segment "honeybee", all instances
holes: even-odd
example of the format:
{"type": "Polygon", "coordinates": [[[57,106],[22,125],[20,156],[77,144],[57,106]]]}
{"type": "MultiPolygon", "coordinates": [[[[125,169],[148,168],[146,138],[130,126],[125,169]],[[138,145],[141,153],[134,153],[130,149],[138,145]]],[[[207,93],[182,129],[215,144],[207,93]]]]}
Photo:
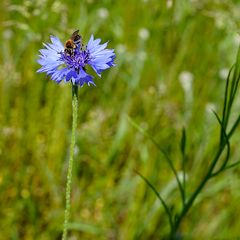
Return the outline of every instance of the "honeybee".
{"type": "Polygon", "coordinates": [[[79,30],[78,30],[74,32],[70,38],[71,39],[68,39],[65,43],[64,48],[65,48],[64,50],[65,54],[70,55],[68,56],[72,56],[74,53],[75,49],[76,49],[78,44],[80,44],[80,48],[82,45],[82,37],[78,34],[79,32],[79,30]]]}

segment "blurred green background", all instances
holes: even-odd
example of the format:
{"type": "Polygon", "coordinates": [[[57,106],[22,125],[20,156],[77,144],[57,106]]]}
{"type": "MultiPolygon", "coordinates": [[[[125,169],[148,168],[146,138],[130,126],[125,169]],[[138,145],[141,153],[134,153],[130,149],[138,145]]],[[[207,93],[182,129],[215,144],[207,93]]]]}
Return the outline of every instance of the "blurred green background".
{"type": "MultiPolygon", "coordinates": [[[[79,92],[79,115],[74,167],[71,218],[69,239],[129,240],[162,239],[169,231],[168,222],[163,208],[152,192],[133,170],[138,170],[154,184],[167,202],[177,210],[180,205],[180,198],[175,179],[162,155],[151,142],[129,123],[128,116],[149,132],[168,153],[180,174],[180,165],[181,157],[179,145],[182,128],[186,126],[187,140],[187,184],[188,194],[192,191],[203,174],[214,152],[218,140],[219,126],[210,109],[221,113],[226,74],[234,62],[240,39],[239,31],[240,23],[240,3],[236,0],[169,0],[165,1],[151,0],[128,0],[110,1],[84,0],[80,1],[48,0],[1,0],[0,29],[1,33],[0,54],[0,240],[61,239],[65,202],[65,189],[71,132],[71,86],[65,83],[57,85],[43,74],[37,74],[36,70],[40,67],[36,62],[39,49],[43,47],[42,42],[49,42],[49,35],[56,35],[64,42],[74,30],[79,29],[86,44],[92,33],[104,41],[109,41],[109,48],[115,48],[117,66],[103,73],[102,80],[95,75],[96,87],[82,87],[79,92]]],[[[240,236],[239,206],[240,190],[240,169],[235,168],[226,172],[209,183],[185,219],[181,227],[181,232],[186,239],[232,239],[240,236]]],[[[232,140],[232,162],[239,160],[239,131],[232,140]]],[[[238,97],[235,110],[239,111],[240,101],[238,97]]]]}

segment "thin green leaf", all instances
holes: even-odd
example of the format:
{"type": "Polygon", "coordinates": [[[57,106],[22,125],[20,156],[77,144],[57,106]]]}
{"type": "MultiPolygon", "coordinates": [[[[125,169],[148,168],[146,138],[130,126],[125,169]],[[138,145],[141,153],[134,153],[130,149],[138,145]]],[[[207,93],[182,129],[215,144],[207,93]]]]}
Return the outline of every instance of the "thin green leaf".
{"type": "Polygon", "coordinates": [[[182,130],[182,135],[180,145],[182,157],[182,163],[183,179],[182,185],[183,187],[183,195],[184,193],[183,199],[185,205],[185,191],[186,175],[186,166],[185,168],[186,160],[185,152],[186,146],[186,131],[184,127],[182,130]]]}
{"type": "Polygon", "coordinates": [[[146,178],[140,173],[137,171],[135,171],[145,182],[151,189],[155,194],[160,201],[163,206],[165,211],[168,216],[169,222],[172,229],[173,226],[172,215],[170,210],[166,203],[159,193],[150,181],[146,178]]]}
{"type": "MultiPolygon", "coordinates": [[[[213,112],[217,120],[221,127],[222,131],[221,131],[222,133],[227,146],[227,153],[225,159],[222,164],[220,168],[215,172],[211,174],[211,177],[215,176],[221,172],[225,167],[228,161],[229,161],[230,151],[230,145],[229,140],[223,125],[221,121],[219,116],[218,115],[214,110],[213,112]]],[[[222,139],[220,139],[220,144],[222,144],[224,143],[222,139]]],[[[220,145],[221,148],[222,145],[220,145]]]]}
{"type": "Polygon", "coordinates": [[[176,170],[173,164],[171,159],[170,159],[168,155],[165,151],[149,133],[138,125],[132,118],[127,115],[128,120],[130,124],[134,127],[151,141],[163,155],[165,158],[176,179],[181,196],[183,204],[184,204],[185,200],[184,196],[185,196],[184,190],[181,183],[176,170]]]}
{"type": "Polygon", "coordinates": [[[230,138],[239,124],[240,122],[240,115],[239,115],[232,127],[228,134],[228,139],[230,139],[230,138]]]}
{"type": "Polygon", "coordinates": [[[181,151],[183,156],[185,156],[185,152],[186,142],[186,132],[184,127],[182,130],[181,144],[180,145],[181,151]]]}
{"type": "Polygon", "coordinates": [[[225,92],[224,104],[222,120],[224,128],[225,129],[227,129],[227,127],[231,110],[236,94],[239,85],[240,77],[240,49],[239,47],[237,55],[236,62],[231,68],[228,75],[227,80],[225,92]],[[231,75],[233,69],[234,69],[233,76],[231,75]],[[229,89],[230,86],[230,91],[229,89]]]}
{"type": "Polygon", "coordinates": [[[232,168],[240,164],[240,161],[238,161],[236,162],[228,165],[223,169],[226,170],[232,168]]]}
{"type": "Polygon", "coordinates": [[[223,125],[226,127],[225,122],[227,107],[228,103],[227,105],[228,101],[228,96],[229,86],[231,74],[233,69],[234,69],[235,65],[235,63],[230,69],[230,70],[227,77],[225,90],[224,99],[223,111],[222,116],[223,125]]]}

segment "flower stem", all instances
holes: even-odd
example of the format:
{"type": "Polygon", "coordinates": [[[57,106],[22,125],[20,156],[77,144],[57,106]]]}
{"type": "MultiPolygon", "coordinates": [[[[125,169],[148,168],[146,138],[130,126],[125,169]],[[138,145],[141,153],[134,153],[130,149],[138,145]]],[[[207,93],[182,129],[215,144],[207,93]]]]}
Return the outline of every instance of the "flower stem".
{"type": "Polygon", "coordinates": [[[72,87],[72,110],[73,114],[72,121],[72,133],[71,140],[70,155],[68,171],[67,177],[66,192],[66,203],[65,210],[64,227],[63,231],[62,240],[66,240],[67,238],[67,231],[69,219],[70,212],[70,208],[71,188],[72,177],[73,161],[74,154],[75,138],[77,124],[77,122],[78,112],[77,114],[78,106],[78,86],[73,84],[72,87]]]}

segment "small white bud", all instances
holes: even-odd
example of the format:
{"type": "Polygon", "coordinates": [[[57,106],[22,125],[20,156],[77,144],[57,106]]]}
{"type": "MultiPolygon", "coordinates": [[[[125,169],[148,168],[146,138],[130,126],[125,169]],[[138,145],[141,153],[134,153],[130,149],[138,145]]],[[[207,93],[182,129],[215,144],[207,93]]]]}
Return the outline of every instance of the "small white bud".
{"type": "Polygon", "coordinates": [[[99,9],[98,10],[98,16],[103,19],[104,19],[108,18],[109,14],[108,10],[105,8],[101,8],[99,9]]]}
{"type": "Polygon", "coordinates": [[[149,30],[145,28],[141,28],[138,33],[139,37],[144,40],[147,40],[148,39],[150,34],[149,35],[149,30]]]}

